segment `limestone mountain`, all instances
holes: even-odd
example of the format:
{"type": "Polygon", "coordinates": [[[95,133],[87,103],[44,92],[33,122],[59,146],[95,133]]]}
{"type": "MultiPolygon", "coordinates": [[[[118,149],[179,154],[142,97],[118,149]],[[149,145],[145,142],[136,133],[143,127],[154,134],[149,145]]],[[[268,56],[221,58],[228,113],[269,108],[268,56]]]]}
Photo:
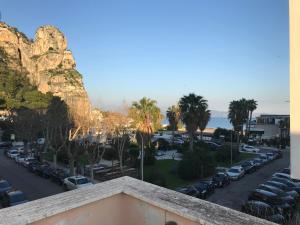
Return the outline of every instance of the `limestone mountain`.
{"type": "Polygon", "coordinates": [[[26,75],[32,85],[36,86],[40,92],[45,93],[49,92],[56,96],[60,97],[66,102],[70,109],[79,112],[86,112],[90,110],[90,104],[87,93],[84,87],[81,74],[76,69],[76,64],[71,51],[67,49],[67,41],[63,33],[53,26],[41,26],[36,32],[34,40],[31,40],[15,28],[8,25],[0,21],[0,66],[19,72],[26,75]]]}

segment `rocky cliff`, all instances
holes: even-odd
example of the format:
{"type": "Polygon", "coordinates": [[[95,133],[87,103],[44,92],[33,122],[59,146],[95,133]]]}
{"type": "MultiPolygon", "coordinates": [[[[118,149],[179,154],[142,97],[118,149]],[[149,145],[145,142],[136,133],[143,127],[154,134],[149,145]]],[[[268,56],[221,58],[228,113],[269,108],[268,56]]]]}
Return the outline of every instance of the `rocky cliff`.
{"type": "Polygon", "coordinates": [[[85,112],[90,109],[90,104],[87,93],[84,87],[81,74],[76,69],[76,64],[71,51],[67,49],[67,41],[63,33],[53,26],[41,26],[36,32],[34,40],[29,39],[15,28],[11,27],[4,23],[0,22],[0,60],[6,64],[8,68],[19,71],[27,75],[30,81],[33,85],[37,86],[38,90],[44,93],[50,92],[57,96],[61,97],[69,106],[73,110],[85,112]]]}

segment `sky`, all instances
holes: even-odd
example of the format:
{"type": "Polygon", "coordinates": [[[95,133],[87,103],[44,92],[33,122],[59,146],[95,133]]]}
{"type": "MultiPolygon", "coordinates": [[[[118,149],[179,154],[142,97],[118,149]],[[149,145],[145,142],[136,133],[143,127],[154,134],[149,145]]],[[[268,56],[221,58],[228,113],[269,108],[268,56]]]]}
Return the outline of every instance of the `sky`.
{"type": "Polygon", "coordinates": [[[33,38],[36,30],[39,26],[49,24],[58,27],[65,35],[68,41],[68,48],[72,51],[76,61],[78,71],[83,74],[85,86],[93,105],[105,110],[118,110],[124,103],[128,104],[145,96],[156,100],[163,111],[169,106],[175,104],[183,96],[192,92],[207,98],[210,110],[227,111],[229,102],[243,97],[258,100],[258,113],[289,113],[289,47],[288,24],[288,0],[150,0],[111,0],[107,1],[75,0],[51,0],[46,1],[34,0],[19,1],[15,0],[0,0],[0,9],[3,21],[25,33],[28,37],[33,38]]]}

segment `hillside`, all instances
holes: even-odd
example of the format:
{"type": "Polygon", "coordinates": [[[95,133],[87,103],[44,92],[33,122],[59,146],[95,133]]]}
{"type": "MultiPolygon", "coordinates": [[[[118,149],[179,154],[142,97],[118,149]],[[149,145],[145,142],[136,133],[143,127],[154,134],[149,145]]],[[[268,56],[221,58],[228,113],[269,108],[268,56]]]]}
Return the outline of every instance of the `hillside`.
{"type": "Polygon", "coordinates": [[[2,80],[12,71],[18,76],[26,75],[31,85],[36,87],[38,91],[45,93],[49,92],[62,98],[72,110],[84,113],[91,108],[87,93],[84,87],[81,74],[76,69],[76,64],[71,51],[67,49],[67,41],[63,33],[53,26],[41,26],[36,32],[34,40],[30,40],[23,33],[12,27],[0,21],[0,76],[2,76],[2,80]]]}

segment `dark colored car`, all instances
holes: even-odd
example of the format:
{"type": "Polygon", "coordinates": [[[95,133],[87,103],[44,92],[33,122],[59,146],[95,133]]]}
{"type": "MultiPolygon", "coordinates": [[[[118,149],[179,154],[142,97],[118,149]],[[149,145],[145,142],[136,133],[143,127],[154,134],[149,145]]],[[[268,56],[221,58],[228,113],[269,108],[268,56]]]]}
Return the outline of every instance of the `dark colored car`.
{"type": "Polygon", "coordinates": [[[203,180],[199,182],[204,184],[208,186],[207,187],[209,192],[209,194],[214,193],[216,187],[216,183],[212,180],[203,180]]]}
{"type": "Polygon", "coordinates": [[[292,214],[293,211],[291,206],[284,200],[278,197],[278,195],[274,193],[268,191],[257,189],[255,189],[250,195],[248,200],[261,201],[266,203],[273,207],[277,208],[285,218],[291,218],[292,214]]]}
{"type": "Polygon", "coordinates": [[[69,177],[69,174],[63,170],[61,169],[55,169],[57,170],[53,170],[50,176],[51,180],[54,181],[54,182],[59,184],[62,185],[65,178],[69,177]]]}
{"type": "Polygon", "coordinates": [[[43,177],[49,179],[47,178],[51,178],[52,173],[54,170],[54,168],[50,166],[45,166],[43,170],[42,171],[42,175],[43,177]]]}
{"type": "Polygon", "coordinates": [[[208,184],[200,182],[198,183],[197,183],[194,185],[193,186],[198,192],[198,196],[196,196],[202,199],[206,199],[206,198],[209,194],[210,192],[208,188],[208,184]]]}
{"type": "Polygon", "coordinates": [[[290,176],[290,171],[291,173],[290,168],[285,168],[280,172],[282,173],[289,174],[290,176]]]}
{"type": "Polygon", "coordinates": [[[0,198],[3,197],[4,194],[11,189],[11,187],[9,183],[7,182],[9,181],[4,180],[0,180],[0,198]]]}
{"type": "Polygon", "coordinates": [[[189,186],[185,187],[177,188],[176,191],[177,191],[184,194],[195,197],[199,197],[199,192],[195,187],[191,186],[189,186]]]}
{"type": "Polygon", "coordinates": [[[2,206],[4,207],[8,207],[18,205],[27,202],[27,200],[23,192],[19,191],[12,191],[4,194],[2,202],[2,206]]]}
{"type": "Polygon", "coordinates": [[[296,204],[296,200],[292,196],[280,189],[273,186],[262,184],[263,185],[259,185],[257,189],[268,191],[273,193],[277,194],[279,198],[280,198],[284,201],[285,201],[290,205],[294,207],[296,204]]]}
{"type": "Polygon", "coordinates": [[[254,165],[250,162],[248,161],[246,161],[241,164],[241,165],[243,168],[246,174],[252,173],[256,171],[256,169],[254,165]]]}
{"type": "Polygon", "coordinates": [[[244,205],[242,207],[242,212],[264,219],[268,220],[272,222],[280,224],[284,223],[285,219],[276,208],[274,208],[268,204],[260,201],[249,201],[244,205]]]}
{"type": "Polygon", "coordinates": [[[256,169],[261,168],[264,164],[264,162],[259,158],[254,158],[253,161],[256,168],[256,169]]]}
{"type": "Polygon", "coordinates": [[[47,168],[48,166],[49,168],[49,164],[47,163],[41,163],[43,164],[39,164],[36,166],[35,173],[40,176],[44,176],[44,172],[47,168]]]}
{"type": "MultiPolygon", "coordinates": [[[[271,181],[267,181],[266,184],[272,186],[279,188],[286,192],[289,192],[294,190],[295,191],[296,191],[295,188],[287,186],[287,185],[280,182],[279,182],[272,180],[271,181]]],[[[272,179],[274,179],[273,177],[272,179]]]]}
{"type": "Polygon", "coordinates": [[[34,162],[29,163],[27,168],[28,170],[29,171],[33,173],[36,173],[36,168],[41,165],[43,164],[37,161],[36,161],[34,162]]]}
{"type": "MultiPolygon", "coordinates": [[[[273,177],[271,180],[271,181],[280,183],[285,185],[292,190],[296,191],[300,196],[300,187],[296,185],[295,184],[295,183],[289,180],[282,178],[273,177]]],[[[283,187],[285,187],[284,185],[283,187]]]]}
{"type": "Polygon", "coordinates": [[[213,177],[212,179],[218,188],[219,187],[223,187],[230,184],[230,177],[225,173],[216,173],[213,177]]]}

